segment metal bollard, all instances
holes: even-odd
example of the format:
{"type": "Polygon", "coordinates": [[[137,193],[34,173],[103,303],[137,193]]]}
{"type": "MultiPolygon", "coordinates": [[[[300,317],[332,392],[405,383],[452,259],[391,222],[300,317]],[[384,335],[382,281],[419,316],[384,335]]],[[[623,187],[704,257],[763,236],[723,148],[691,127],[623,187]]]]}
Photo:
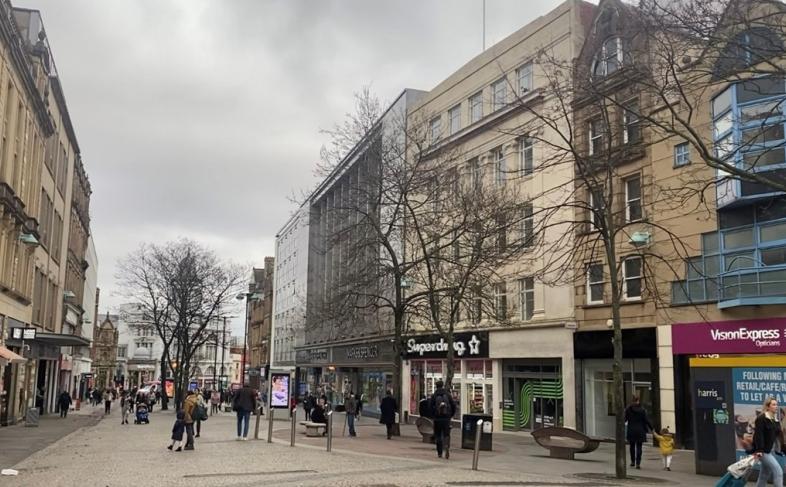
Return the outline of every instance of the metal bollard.
{"type": "Polygon", "coordinates": [[[327,452],[331,452],[332,448],[332,431],[333,415],[333,411],[329,411],[327,415],[327,421],[328,419],[327,428],[327,452]]]}
{"type": "Polygon", "coordinates": [[[268,407],[268,412],[269,416],[268,421],[268,435],[267,442],[272,444],[273,432],[274,408],[270,407],[268,407]]]}
{"type": "Polygon", "coordinates": [[[260,425],[260,420],[262,411],[262,407],[260,406],[259,406],[256,411],[255,427],[254,432],[254,439],[258,441],[258,437],[260,425]]]}
{"type": "Polygon", "coordinates": [[[293,447],[295,446],[296,427],[297,407],[296,407],[292,409],[291,418],[291,431],[290,446],[293,447]]]}
{"type": "Polygon", "coordinates": [[[481,436],[483,421],[484,420],[480,419],[476,423],[476,428],[474,449],[473,462],[472,466],[472,470],[478,470],[478,466],[481,436]]]}

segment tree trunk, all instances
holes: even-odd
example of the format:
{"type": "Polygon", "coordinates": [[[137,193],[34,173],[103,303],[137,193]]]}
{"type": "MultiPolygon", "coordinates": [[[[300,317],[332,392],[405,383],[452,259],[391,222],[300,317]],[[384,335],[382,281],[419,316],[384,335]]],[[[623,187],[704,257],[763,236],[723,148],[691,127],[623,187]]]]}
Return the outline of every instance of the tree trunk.
{"type": "Polygon", "coordinates": [[[168,410],[169,399],[167,395],[166,386],[167,368],[168,364],[167,351],[165,350],[161,357],[160,362],[161,371],[160,376],[160,385],[159,385],[161,393],[161,410],[168,410]]]}
{"type": "Polygon", "coordinates": [[[622,333],[620,317],[621,300],[622,294],[617,276],[618,270],[613,239],[607,243],[607,255],[609,263],[609,268],[612,296],[613,352],[613,400],[615,415],[615,469],[616,477],[621,479],[626,477],[625,418],[624,420],[625,405],[624,386],[622,366],[623,354],[622,333]]]}

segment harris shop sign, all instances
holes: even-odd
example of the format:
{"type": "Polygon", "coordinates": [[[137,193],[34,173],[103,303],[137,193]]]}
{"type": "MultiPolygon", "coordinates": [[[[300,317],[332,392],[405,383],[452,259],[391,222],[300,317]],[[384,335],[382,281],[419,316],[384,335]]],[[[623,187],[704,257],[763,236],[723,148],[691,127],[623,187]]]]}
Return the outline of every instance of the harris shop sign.
{"type": "MultiPolygon", "coordinates": [[[[421,335],[419,336],[412,336],[405,338],[404,347],[404,351],[406,359],[431,358],[446,358],[448,347],[447,341],[439,335],[421,335]]],[[[454,358],[458,359],[475,358],[487,358],[489,355],[489,347],[488,332],[468,332],[464,333],[455,333],[453,341],[454,358]]]]}
{"type": "Polygon", "coordinates": [[[756,354],[779,353],[786,353],[786,318],[774,318],[770,319],[744,320],[676,324],[672,325],[672,348],[674,354],[739,354],[752,353],[756,354]]]}

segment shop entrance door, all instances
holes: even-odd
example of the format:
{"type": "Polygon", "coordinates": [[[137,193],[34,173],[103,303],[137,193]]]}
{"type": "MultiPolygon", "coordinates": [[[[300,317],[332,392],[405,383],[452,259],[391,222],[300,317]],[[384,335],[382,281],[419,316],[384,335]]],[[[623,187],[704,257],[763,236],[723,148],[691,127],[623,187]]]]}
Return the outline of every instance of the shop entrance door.
{"type": "Polygon", "coordinates": [[[562,425],[563,417],[562,381],[559,365],[544,363],[549,361],[542,361],[538,364],[505,364],[505,376],[503,380],[503,429],[512,431],[531,430],[552,426],[562,425]]]}

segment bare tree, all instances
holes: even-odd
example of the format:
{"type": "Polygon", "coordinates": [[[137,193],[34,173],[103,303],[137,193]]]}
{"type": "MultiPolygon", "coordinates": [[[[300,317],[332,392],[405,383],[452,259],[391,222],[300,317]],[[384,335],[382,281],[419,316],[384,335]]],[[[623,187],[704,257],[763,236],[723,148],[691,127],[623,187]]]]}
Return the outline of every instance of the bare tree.
{"type": "Polygon", "coordinates": [[[150,317],[165,348],[163,356],[167,363],[162,365],[162,380],[166,378],[167,368],[173,372],[176,406],[180,407],[189,384],[191,367],[197,351],[211,336],[206,329],[209,323],[217,318],[222,309],[231,306],[236,295],[243,285],[243,270],[238,266],[222,262],[211,250],[191,240],[182,239],[159,246],[151,244],[143,245],[120,263],[118,277],[128,294],[139,303],[150,317]]]}

